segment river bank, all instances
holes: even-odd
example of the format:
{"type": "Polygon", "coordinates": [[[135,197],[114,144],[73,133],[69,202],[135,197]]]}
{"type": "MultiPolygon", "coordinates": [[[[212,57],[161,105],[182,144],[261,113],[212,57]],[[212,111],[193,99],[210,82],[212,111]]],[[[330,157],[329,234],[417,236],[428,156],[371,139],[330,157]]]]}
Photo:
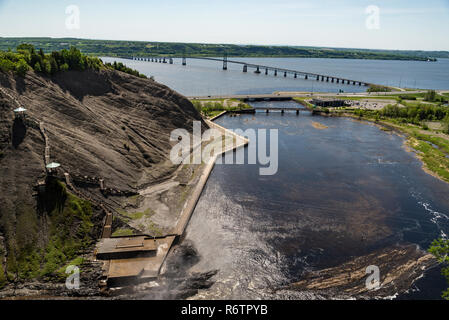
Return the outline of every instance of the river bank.
{"type": "MultiPolygon", "coordinates": [[[[348,265],[363,272],[371,263],[380,265],[382,281],[394,279],[395,286],[387,285],[375,298],[386,298],[401,295],[424,275],[423,269],[433,268],[436,262],[426,251],[430,242],[440,234],[439,230],[448,231],[443,215],[447,212],[448,202],[440,196],[448,187],[422,171],[417,160],[402,148],[403,137],[347,117],[317,117],[306,111],[265,114],[257,110],[267,108],[295,108],[295,102],[265,102],[251,103],[257,115],[222,116],[216,120],[222,126],[234,129],[278,128],[279,132],[279,171],[275,176],[260,178],[253,166],[216,166],[189,225],[185,239],[192,241],[201,258],[191,271],[220,270],[211,280],[215,282],[211,288],[202,290],[192,299],[324,299],[373,298],[377,294],[357,293],[358,288],[364,287],[365,272],[353,277],[341,277],[335,290],[295,288],[286,289],[286,285],[305,279],[314,272],[330,279],[338,274],[347,275],[348,265]],[[404,257],[403,262],[393,266],[389,257],[394,254],[404,257]],[[397,242],[408,247],[394,247],[397,242]],[[349,290],[345,296],[342,287],[349,290]],[[216,251],[223,252],[217,258],[216,251]]],[[[428,282],[418,284],[419,288],[438,287],[428,282]]],[[[441,292],[434,292],[429,297],[438,298],[441,292]]]]}
{"type": "Polygon", "coordinates": [[[404,149],[409,152],[412,152],[422,163],[422,169],[427,173],[449,184],[449,153],[449,136],[440,132],[434,132],[427,130],[423,130],[416,126],[404,124],[400,124],[388,119],[379,119],[374,116],[366,116],[361,117],[351,112],[346,111],[342,112],[320,112],[316,113],[322,116],[330,117],[334,116],[351,118],[357,121],[366,122],[377,126],[384,131],[390,131],[400,135],[406,138],[404,149]]]}

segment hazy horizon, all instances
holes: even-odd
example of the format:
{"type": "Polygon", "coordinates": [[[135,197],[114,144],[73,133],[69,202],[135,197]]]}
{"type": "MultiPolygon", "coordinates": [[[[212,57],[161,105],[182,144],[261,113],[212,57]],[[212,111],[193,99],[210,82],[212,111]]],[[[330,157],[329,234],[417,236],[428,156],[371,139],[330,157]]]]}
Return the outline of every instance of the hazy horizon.
{"type": "Polygon", "coordinates": [[[449,51],[449,42],[447,36],[449,29],[449,0],[430,0],[424,3],[417,0],[374,1],[358,0],[343,0],[338,2],[327,0],[312,1],[283,0],[274,2],[266,0],[248,0],[244,1],[230,0],[226,2],[199,0],[184,1],[176,0],[159,1],[115,0],[105,0],[89,1],[85,0],[57,1],[43,0],[39,2],[28,0],[20,1],[0,0],[0,37],[39,37],[158,42],[289,46],[366,49],[377,50],[402,50],[449,51]]]}
{"type": "Polygon", "coordinates": [[[35,37],[26,37],[28,36],[14,37],[0,36],[0,39],[21,39],[19,38],[28,39],[74,39],[78,40],[99,41],[112,41],[135,42],[161,43],[198,44],[225,45],[248,46],[285,47],[295,47],[312,48],[333,49],[337,49],[344,50],[342,49],[357,50],[365,50],[388,51],[419,51],[432,52],[430,51],[439,52],[449,52],[449,50],[434,50],[412,49],[396,49],[374,48],[350,47],[336,47],[323,45],[319,46],[303,45],[273,44],[242,43],[225,43],[203,42],[187,42],[165,41],[142,40],[120,39],[104,39],[88,38],[66,37],[51,37],[47,36],[35,37]]]}

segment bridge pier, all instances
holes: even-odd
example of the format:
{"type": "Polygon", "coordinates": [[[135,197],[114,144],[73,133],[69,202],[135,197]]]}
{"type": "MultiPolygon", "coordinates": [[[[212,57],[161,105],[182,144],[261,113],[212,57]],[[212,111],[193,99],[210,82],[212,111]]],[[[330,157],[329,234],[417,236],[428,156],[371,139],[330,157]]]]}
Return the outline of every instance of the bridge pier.
{"type": "Polygon", "coordinates": [[[294,77],[295,78],[297,78],[297,74],[295,72],[294,77]]]}
{"type": "Polygon", "coordinates": [[[359,86],[361,86],[361,82],[359,82],[359,86]]]}
{"type": "Polygon", "coordinates": [[[186,57],[182,57],[182,65],[185,66],[186,66],[186,57]]]}
{"type": "Polygon", "coordinates": [[[259,69],[259,66],[257,66],[257,68],[255,72],[256,74],[260,74],[261,73],[259,69]]]}
{"type": "Polygon", "coordinates": [[[318,76],[317,75],[316,80],[319,81],[320,77],[318,76]]]}
{"type": "Polygon", "coordinates": [[[281,114],[285,114],[283,113],[285,112],[283,108],[281,111],[281,114]]]}
{"type": "Polygon", "coordinates": [[[287,72],[284,72],[284,77],[287,77],[287,72]]]}
{"type": "Polygon", "coordinates": [[[324,81],[324,76],[322,76],[321,79],[321,81],[324,81]]]}
{"type": "Polygon", "coordinates": [[[265,71],[265,75],[268,75],[268,68],[266,68],[265,71]]]}
{"type": "Polygon", "coordinates": [[[305,78],[305,80],[308,80],[308,75],[306,73],[305,78]]]}
{"type": "Polygon", "coordinates": [[[170,58],[169,61],[170,64],[173,64],[173,58],[170,58]]]}
{"type": "Polygon", "coordinates": [[[266,109],[266,113],[268,114],[269,113],[269,109],[266,109]]]}
{"type": "Polygon", "coordinates": [[[244,65],[243,68],[243,72],[247,72],[247,67],[248,69],[247,65],[244,65]]]}
{"type": "Polygon", "coordinates": [[[331,81],[333,84],[335,79],[333,78],[332,78],[331,81]]]}
{"type": "Polygon", "coordinates": [[[353,85],[356,85],[356,81],[353,81],[353,85]]]}
{"type": "Polygon", "coordinates": [[[274,71],[274,76],[277,76],[277,70],[274,71]]]}
{"type": "Polygon", "coordinates": [[[223,70],[227,70],[227,55],[225,52],[223,59],[223,70]]]}
{"type": "Polygon", "coordinates": [[[163,59],[163,63],[167,63],[166,60],[165,56],[163,59]]]}
{"type": "Polygon", "coordinates": [[[340,81],[340,79],[337,78],[336,81],[338,84],[340,81]]]}
{"type": "Polygon", "coordinates": [[[326,82],[329,82],[329,77],[327,77],[326,80],[326,82]]]}

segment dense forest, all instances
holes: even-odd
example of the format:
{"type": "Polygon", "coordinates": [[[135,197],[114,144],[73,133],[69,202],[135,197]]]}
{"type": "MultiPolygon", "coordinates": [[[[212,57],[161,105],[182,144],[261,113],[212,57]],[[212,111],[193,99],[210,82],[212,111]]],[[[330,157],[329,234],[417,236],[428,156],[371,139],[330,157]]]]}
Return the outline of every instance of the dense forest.
{"type": "Polygon", "coordinates": [[[113,64],[108,63],[104,64],[99,58],[83,54],[80,50],[75,47],[54,51],[47,55],[41,47],[38,51],[32,44],[27,44],[23,43],[18,45],[15,51],[8,49],[8,51],[0,51],[0,71],[5,72],[14,72],[22,76],[24,76],[28,70],[33,69],[35,72],[50,75],[60,72],[72,70],[82,71],[88,69],[98,70],[102,68],[114,69],[120,71],[139,77],[146,78],[146,76],[133,69],[127,67],[121,63],[114,62],[113,64]]]}
{"type": "Polygon", "coordinates": [[[225,53],[231,57],[291,57],[324,58],[365,59],[390,60],[402,60],[435,61],[437,57],[449,58],[449,52],[402,51],[375,50],[361,49],[346,49],[310,47],[278,46],[245,45],[217,44],[174,43],[158,42],[126,41],[91,40],[68,38],[0,38],[0,51],[15,48],[22,43],[28,43],[47,52],[58,51],[75,46],[85,54],[100,56],[125,57],[138,56],[179,56],[183,55],[192,56],[221,56],[225,53]]]}

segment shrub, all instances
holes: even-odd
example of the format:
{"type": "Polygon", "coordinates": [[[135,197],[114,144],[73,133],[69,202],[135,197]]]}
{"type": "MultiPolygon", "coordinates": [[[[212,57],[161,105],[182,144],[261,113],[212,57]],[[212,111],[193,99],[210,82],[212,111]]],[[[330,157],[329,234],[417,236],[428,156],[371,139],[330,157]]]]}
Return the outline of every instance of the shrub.
{"type": "Polygon", "coordinates": [[[25,76],[26,72],[29,70],[29,67],[25,60],[21,59],[20,59],[17,64],[15,68],[15,69],[18,75],[25,76]]]}
{"type": "Polygon", "coordinates": [[[368,89],[367,88],[367,92],[391,92],[391,88],[384,86],[374,85],[370,85],[368,89]]]}
{"type": "Polygon", "coordinates": [[[29,44],[22,44],[17,47],[16,52],[0,52],[0,70],[4,72],[10,71],[14,71],[23,76],[31,67],[36,72],[43,73],[48,75],[53,74],[59,71],[92,69],[99,70],[103,65],[100,59],[84,55],[79,50],[72,46],[69,50],[64,49],[60,51],[55,51],[50,54],[45,54],[41,48],[37,53],[33,46],[29,44]]]}
{"type": "Polygon", "coordinates": [[[138,71],[125,66],[123,63],[114,61],[116,62],[112,63],[106,63],[105,66],[109,68],[123,72],[139,77],[144,78],[148,78],[144,75],[139,73],[138,71]]]}
{"type": "Polygon", "coordinates": [[[429,101],[431,102],[435,101],[436,97],[436,93],[435,90],[430,90],[426,92],[424,99],[425,101],[429,101]]]}

